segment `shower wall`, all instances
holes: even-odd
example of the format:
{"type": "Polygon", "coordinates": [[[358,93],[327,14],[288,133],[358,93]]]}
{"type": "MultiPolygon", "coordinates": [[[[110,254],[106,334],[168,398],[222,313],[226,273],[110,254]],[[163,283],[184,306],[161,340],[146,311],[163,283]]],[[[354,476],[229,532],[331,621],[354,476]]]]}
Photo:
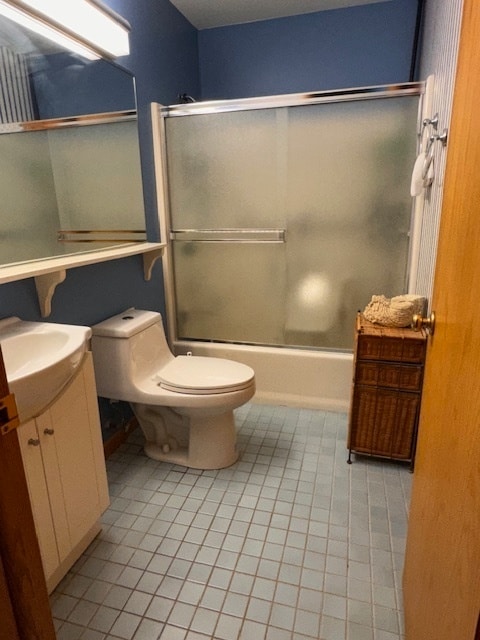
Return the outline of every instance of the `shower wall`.
{"type": "Polygon", "coordinates": [[[345,350],[352,348],[353,320],[356,310],[365,306],[373,294],[398,295],[406,290],[411,204],[409,182],[416,151],[419,90],[413,95],[396,95],[393,88],[382,97],[284,106],[229,110],[229,102],[222,103],[221,111],[203,114],[201,102],[182,112],[182,117],[165,117],[166,157],[176,312],[176,338],[180,340],[202,340],[276,346],[327,348],[345,350]]]}

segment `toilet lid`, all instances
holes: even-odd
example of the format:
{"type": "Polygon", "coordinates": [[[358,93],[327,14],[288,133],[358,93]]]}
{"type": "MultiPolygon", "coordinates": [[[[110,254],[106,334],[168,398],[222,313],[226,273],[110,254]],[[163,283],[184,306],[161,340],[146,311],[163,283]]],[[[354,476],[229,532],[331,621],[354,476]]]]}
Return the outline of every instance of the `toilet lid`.
{"type": "Polygon", "coordinates": [[[254,371],[246,365],[233,361],[220,358],[196,356],[178,356],[164,367],[157,373],[157,378],[161,387],[165,389],[181,393],[200,394],[226,393],[243,389],[249,386],[254,378],[254,371]]]}

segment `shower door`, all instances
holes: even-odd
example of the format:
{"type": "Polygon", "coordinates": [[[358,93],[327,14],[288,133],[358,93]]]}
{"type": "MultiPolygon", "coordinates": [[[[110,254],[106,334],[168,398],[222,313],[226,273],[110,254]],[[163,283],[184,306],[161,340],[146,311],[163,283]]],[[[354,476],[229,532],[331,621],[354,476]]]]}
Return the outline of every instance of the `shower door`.
{"type": "Polygon", "coordinates": [[[366,306],[373,294],[397,295],[405,291],[411,211],[410,176],[416,153],[419,85],[409,85],[405,96],[390,89],[373,98],[343,97],[341,101],[302,102],[297,104],[265,106],[258,100],[221,103],[221,110],[206,113],[202,103],[163,110],[166,147],[166,165],[176,312],[176,337],[180,340],[204,340],[266,345],[350,349],[352,345],[353,321],[356,311],[366,306]]]}

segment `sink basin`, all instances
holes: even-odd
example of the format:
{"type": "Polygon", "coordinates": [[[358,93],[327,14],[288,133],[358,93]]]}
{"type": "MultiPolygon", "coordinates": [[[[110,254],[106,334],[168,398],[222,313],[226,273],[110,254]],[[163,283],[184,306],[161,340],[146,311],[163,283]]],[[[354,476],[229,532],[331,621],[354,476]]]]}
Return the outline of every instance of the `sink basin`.
{"type": "Polygon", "coordinates": [[[0,340],[10,391],[15,394],[20,422],[24,422],[40,414],[58,395],[73,376],[86,350],[91,331],[89,327],[48,323],[23,321],[16,317],[0,320],[0,340]]]}

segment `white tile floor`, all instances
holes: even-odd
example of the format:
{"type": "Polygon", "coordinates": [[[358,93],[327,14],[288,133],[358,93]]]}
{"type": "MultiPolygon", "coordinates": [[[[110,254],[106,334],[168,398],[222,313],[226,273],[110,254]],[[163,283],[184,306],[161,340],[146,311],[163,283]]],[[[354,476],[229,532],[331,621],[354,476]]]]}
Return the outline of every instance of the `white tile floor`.
{"type": "Polygon", "coordinates": [[[411,476],[406,466],[357,458],[351,466],[346,463],[346,414],[250,404],[237,411],[239,462],[226,470],[201,472],[150,460],[142,453],[142,435],[138,430],[107,462],[112,502],[103,519],[104,530],[53,593],[51,600],[59,640],[208,640],[401,640],[402,636],[401,577],[411,476]]]}

